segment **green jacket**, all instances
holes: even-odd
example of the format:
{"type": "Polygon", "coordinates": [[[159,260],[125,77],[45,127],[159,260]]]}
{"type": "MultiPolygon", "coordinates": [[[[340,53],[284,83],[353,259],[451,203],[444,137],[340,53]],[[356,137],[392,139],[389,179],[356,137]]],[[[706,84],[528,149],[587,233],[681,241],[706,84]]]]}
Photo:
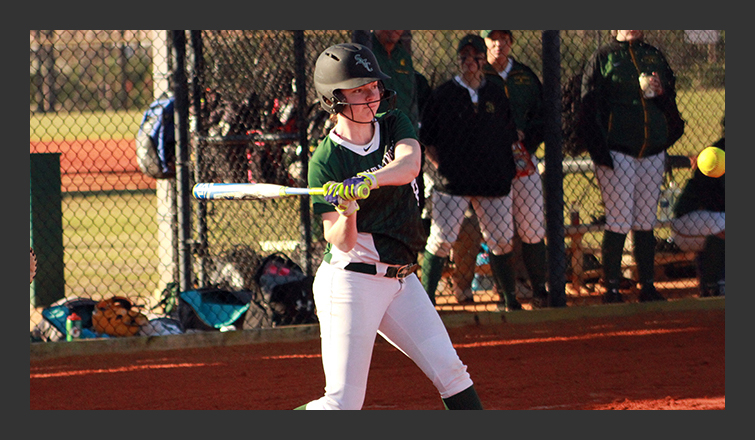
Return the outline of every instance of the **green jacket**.
{"type": "Polygon", "coordinates": [[[530,154],[534,154],[543,141],[544,122],[543,115],[542,85],[536,74],[527,66],[511,58],[512,66],[505,81],[491,64],[487,64],[482,68],[488,79],[492,82],[503,86],[509,99],[516,128],[524,132],[525,136],[524,146],[530,154]]]}
{"type": "MultiPolygon", "coordinates": [[[[415,72],[411,56],[400,41],[389,55],[373,33],[372,38],[372,50],[379,64],[381,71],[390,76],[391,78],[383,81],[386,88],[396,91],[395,107],[401,110],[408,116],[414,127],[418,130],[419,112],[415,72]]],[[[388,103],[383,102],[377,112],[385,112],[389,110],[388,103]]]]}
{"type": "Polygon", "coordinates": [[[629,42],[614,41],[601,47],[590,57],[583,70],[581,94],[580,136],[595,163],[613,167],[609,151],[616,151],[638,158],[654,155],[666,150],[682,135],[684,126],[676,106],[675,76],[661,51],[653,46],[641,41],[629,42]],[[639,84],[639,74],[657,72],[664,90],[663,94],[654,98],[644,99],[639,84]]]}

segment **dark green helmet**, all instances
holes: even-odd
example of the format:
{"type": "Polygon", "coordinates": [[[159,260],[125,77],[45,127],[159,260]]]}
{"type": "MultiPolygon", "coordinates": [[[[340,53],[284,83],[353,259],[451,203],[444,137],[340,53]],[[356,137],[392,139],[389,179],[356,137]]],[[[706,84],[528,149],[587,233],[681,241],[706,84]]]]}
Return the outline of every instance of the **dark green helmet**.
{"type": "Polygon", "coordinates": [[[374,55],[370,49],[365,46],[355,43],[345,43],[332,46],[326,49],[321,53],[316,62],[314,76],[314,82],[320,103],[323,109],[332,114],[339,113],[344,107],[336,93],[338,90],[356,88],[375,81],[380,81],[391,78],[382,72],[374,55]]]}

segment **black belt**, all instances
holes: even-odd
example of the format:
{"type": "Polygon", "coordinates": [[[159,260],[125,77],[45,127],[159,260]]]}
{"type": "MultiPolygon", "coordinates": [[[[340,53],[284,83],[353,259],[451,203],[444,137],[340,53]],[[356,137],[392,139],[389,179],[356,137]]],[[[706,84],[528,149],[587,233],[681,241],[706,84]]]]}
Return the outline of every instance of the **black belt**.
{"type": "MultiPolygon", "coordinates": [[[[407,264],[409,265],[397,266],[388,266],[386,270],[385,277],[402,279],[412,274],[419,268],[419,264],[407,264]]],[[[343,268],[350,271],[373,275],[377,275],[377,268],[375,264],[357,263],[350,263],[343,268]]]]}

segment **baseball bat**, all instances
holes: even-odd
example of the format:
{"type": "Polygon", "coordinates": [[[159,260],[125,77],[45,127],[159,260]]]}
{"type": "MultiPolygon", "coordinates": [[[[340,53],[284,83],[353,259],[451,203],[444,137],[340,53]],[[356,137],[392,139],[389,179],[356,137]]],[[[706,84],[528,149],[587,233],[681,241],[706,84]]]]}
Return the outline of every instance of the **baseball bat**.
{"type": "MultiPolygon", "coordinates": [[[[279,198],[290,196],[311,195],[324,195],[324,188],[308,188],[290,187],[281,185],[264,183],[198,183],[194,185],[192,193],[195,198],[201,200],[259,200],[279,198]]],[[[368,185],[365,184],[359,187],[358,192],[361,198],[365,198],[369,195],[370,189],[368,185]]]]}

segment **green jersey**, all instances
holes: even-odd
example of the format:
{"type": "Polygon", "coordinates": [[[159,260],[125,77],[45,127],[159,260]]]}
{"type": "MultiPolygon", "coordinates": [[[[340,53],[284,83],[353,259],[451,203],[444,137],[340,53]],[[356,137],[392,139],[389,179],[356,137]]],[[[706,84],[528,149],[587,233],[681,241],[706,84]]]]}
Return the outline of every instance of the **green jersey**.
{"type": "MultiPolygon", "coordinates": [[[[359,233],[356,246],[346,254],[328,243],[324,257],[325,261],[342,267],[350,262],[369,263],[373,264],[379,262],[394,265],[415,263],[419,252],[424,248],[426,238],[421,220],[419,204],[419,189],[415,178],[409,185],[380,187],[372,190],[368,198],[358,201],[360,209],[357,213],[357,228],[359,233]]],[[[375,132],[371,142],[366,145],[356,145],[342,139],[332,132],[320,143],[309,162],[308,179],[309,188],[321,187],[328,181],[340,182],[362,172],[375,172],[394,160],[396,142],[408,138],[417,139],[416,133],[408,117],[398,109],[389,112],[377,114],[375,132]]],[[[314,214],[336,211],[335,207],[326,201],[324,196],[312,196],[314,214]]]]}

